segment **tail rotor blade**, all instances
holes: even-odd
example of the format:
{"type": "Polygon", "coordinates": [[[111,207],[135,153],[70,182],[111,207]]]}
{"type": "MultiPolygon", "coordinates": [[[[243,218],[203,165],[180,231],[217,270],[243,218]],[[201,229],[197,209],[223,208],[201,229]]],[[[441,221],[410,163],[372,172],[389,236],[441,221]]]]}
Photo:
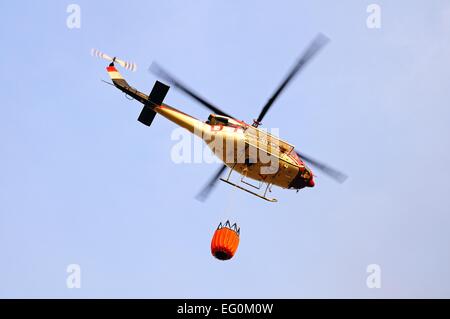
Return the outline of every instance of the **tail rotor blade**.
{"type": "Polygon", "coordinates": [[[296,152],[298,156],[306,162],[307,162],[321,171],[339,183],[343,183],[348,177],[348,176],[341,172],[331,167],[326,164],[322,163],[315,159],[302,153],[298,152],[296,152]]]}
{"type": "Polygon", "coordinates": [[[100,51],[96,49],[92,49],[91,51],[91,55],[96,57],[100,58],[110,61],[114,60],[111,57],[100,51]]]}
{"type": "Polygon", "coordinates": [[[116,58],[115,61],[116,62],[120,64],[123,67],[128,70],[133,71],[133,72],[137,70],[137,65],[135,63],[129,62],[124,61],[116,58]]]}

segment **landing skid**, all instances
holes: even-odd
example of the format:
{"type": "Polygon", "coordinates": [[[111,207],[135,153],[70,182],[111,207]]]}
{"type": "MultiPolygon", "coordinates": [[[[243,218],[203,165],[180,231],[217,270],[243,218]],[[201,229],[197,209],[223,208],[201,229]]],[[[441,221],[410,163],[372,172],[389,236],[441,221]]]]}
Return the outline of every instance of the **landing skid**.
{"type": "Polygon", "coordinates": [[[261,195],[246,188],[232,182],[228,180],[221,178],[220,179],[220,180],[233,186],[240,189],[245,191],[258,197],[267,201],[272,202],[277,202],[277,199],[273,198],[269,198],[264,195],[261,195]]]}
{"type": "MultiPolygon", "coordinates": [[[[271,192],[271,185],[270,183],[266,183],[266,188],[263,195],[257,193],[247,188],[241,186],[237,184],[230,181],[230,177],[232,173],[234,170],[235,165],[233,165],[233,166],[230,170],[226,179],[220,178],[220,180],[237,188],[247,192],[267,201],[272,202],[277,202],[277,199],[273,198],[268,198],[266,195],[268,191],[271,192]]],[[[245,176],[243,176],[242,175],[241,182],[246,184],[254,188],[259,189],[260,189],[263,184],[263,182],[261,182],[259,186],[256,186],[246,181],[244,181],[245,176]]]]}

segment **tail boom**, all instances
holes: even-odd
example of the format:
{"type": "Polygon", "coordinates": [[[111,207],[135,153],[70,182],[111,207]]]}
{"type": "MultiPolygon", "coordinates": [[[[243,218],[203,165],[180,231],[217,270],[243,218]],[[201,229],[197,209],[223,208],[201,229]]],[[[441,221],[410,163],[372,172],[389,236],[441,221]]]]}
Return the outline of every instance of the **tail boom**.
{"type": "Polygon", "coordinates": [[[120,73],[118,71],[115,67],[113,63],[111,63],[106,69],[114,85],[115,86],[120,90],[129,96],[135,99],[144,104],[148,103],[148,96],[145,94],[130,86],[120,73]]]}
{"type": "Polygon", "coordinates": [[[121,91],[143,104],[145,104],[138,118],[138,121],[147,126],[151,125],[157,113],[163,116],[172,122],[186,129],[192,133],[196,133],[201,132],[206,129],[207,124],[191,116],[163,103],[163,101],[170,87],[158,81],[157,80],[149,96],[130,86],[127,82],[115,67],[112,62],[107,68],[108,73],[114,85],[121,91]]]}

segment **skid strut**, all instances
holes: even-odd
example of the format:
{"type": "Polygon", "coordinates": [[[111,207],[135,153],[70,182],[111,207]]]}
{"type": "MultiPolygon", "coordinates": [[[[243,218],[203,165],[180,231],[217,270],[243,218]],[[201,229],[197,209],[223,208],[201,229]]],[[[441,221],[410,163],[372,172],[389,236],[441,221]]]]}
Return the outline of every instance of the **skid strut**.
{"type": "MultiPolygon", "coordinates": [[[[271,192],[271,184],[266,182],[267,186],[266,187],[263,195],[261,195],[247,188],[241,186],[235,183],[230,181],[230,176],[233,171],[236,164],[231,167],[226,179],[220,178],[220,180],[235,187],[247,192],[267,201],[272,202],[277,202],[277,199],[273,198],[270,198],[266,196],[268,191],[271,192]]],[[[259,189],[259,188],[246,182],[244,182],[244,183],[256,188],[259,189]]]]}

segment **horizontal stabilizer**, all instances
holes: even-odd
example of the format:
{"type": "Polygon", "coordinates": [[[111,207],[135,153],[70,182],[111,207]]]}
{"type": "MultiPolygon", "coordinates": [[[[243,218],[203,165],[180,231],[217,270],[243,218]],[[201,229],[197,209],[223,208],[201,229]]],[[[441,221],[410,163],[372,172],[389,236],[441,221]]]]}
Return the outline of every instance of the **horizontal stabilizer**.
{"type": "Polygon", "coordinates": [[[161,105],[162,104],[164,99],[167,94],[170,87],[158,81],[156,81],[154,86],[149,96],[149,101],[157,105],[161,105]]]}
{"type": "Polygon", "coordinates": [[[145,125],[150,126],[154,119],[157,113],[153,110],[153,107],[162,105],[164,99],[168,92],[169,88],[170,87],[158,81],[156,81],[154,86],[148,98],[148,102],[146,104],[143,108],[138,119],[138,121],[145,125]]]}
{"type": "Polygon", "coordinates": [[[156,112],[152,110],[149,106],[144,106],[144,107],[142,110],[138,119],[138,121],[147,126],[150,126],[153,120],[156,115],[156,112]]]}

